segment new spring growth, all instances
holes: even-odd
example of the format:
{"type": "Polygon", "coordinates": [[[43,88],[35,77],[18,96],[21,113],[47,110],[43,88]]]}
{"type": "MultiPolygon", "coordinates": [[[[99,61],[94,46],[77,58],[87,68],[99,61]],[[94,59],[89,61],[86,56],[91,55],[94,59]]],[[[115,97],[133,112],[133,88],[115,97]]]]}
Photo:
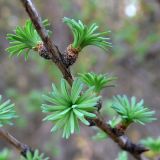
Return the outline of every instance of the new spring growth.
{"type": "Polygon", "coordinates": [[[73,42],[67,47],[66,54],[67,54],[66,57],[65,56],[67,62],[66,62],[68,66],[73,64],[76,60],[78,56],[78,53],[85,47],[89,45],[93,45],[98,47],[101,48],[106,51],[111,47],[111,43],[109,41],[110,38],[106,37],[110,32],[111,31],[98,32],[97,30],[99,27],[94,23],[89,26],[85,25],[82,21],[76,21],[76,20],[65,17],[64,16],[63,21],[64,23],[68,25],[69,29],[70,28],[73,35],[73,42]]]}
{"type": "Polygon", "coordinates": [[[151,122],[155,120],[157,119],[152,116],[155,114],[155,111],[153,111],[147,108],[145,105],[143,100],[141,100],[138,102],[137,103],[136,97],[131,97],[130,99],[125,95],[122,96],[118,95],[114,97],[113,100],[112,108],[119,114],[122,120],[122,124],[125,129],[129,124],[130,124],[134,122],[136,123],[143,124],[151,122]]]}
{"type": "MultiPolygon", "coordinates": [[[[37,51],[42,57],[44,54],[48,55],[47,51],[40,37],[34,27],[31,21],[32,20],[26,20],[26,22],[24,26],[17,26],[14,34],[7,34],[7,40],[9,41],[9,45],[11,45],[5,50],[10,53],[8,54],[12,57],[13,56],[19,56],[23,54],[24,55],[26,60],[27,60],[29,55],[31,52],[32,51],[37,51]]],[[[47,19],[43,21],[43,25],[46,27],[48,27],[50,25],[47,19]]],[[[51,31],[47,30],[47,32],[50,36],[51,32],[51,31]]],[[[50,58],[47,55],[48,59],[50,58]]]]}
{"type": "Polygon", "coordinates": [[[56,131],[60,129],[63,129],[63,138],[67,138],[76,131],[79,132],[79,121],[80,121],[86,125],[87,125],[91,124],[85,119],[88,118],[96,118],[94,111],[96,111],[96,107],[95,107],[97,103],[100,98],[100,96],[96,96],[93,92],[93,87],[90,88],[86,90],[84,90],[84,86],[79,79],[75,79],[73,83],[72,87],[68,86],[66,80],[62,79],[61,82],[61,88],[59,91],[54,84],[53,84],[51,93],[49,95],[45,95],[43,96],[46,102],[46,103],[42,105],[42,111],[47,113],[50,114],[43,119],[46,121],[50,121],[54,123],[54,125],[52,129],[51,130],[52,132],[56,131]]]}

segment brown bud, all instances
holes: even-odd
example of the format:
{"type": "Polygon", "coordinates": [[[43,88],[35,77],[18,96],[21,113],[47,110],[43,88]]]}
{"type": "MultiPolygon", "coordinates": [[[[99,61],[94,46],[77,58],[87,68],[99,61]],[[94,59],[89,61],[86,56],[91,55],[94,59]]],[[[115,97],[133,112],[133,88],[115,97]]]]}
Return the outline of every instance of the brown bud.
{"type": "Polygon", "coordinates": [[[77,58],[78,58],[78,54],[80,50],[76,48],[73,48],[72,45],[69,45],[66,50],[64,56],[63,54],[63,59],[65,64],[67,68],[76,62],[77,58]]]}
{"type": "Polygon", "coordinates": [[[52,58],[52,57],[48,51],[47,50],[43,43],[44,42],[39,42],[35,48],[34,46],[34,50],[38,52],[40,56],[44,58],[44,59],[48,59],[47,60],[52,58]]]}

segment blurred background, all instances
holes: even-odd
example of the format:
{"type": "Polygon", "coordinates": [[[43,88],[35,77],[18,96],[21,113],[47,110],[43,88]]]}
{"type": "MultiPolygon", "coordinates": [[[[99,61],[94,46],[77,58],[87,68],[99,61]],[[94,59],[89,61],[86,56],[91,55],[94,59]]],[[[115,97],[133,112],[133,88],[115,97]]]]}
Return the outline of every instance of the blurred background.
{"type": "MultiPolygon", "coordinates": [[[[127,132],[128,136],[135,142],[139,142],[139,140],[151,136],[157,138],[160,134],[160,78],[160,0],[44,0],[33,0],[42,18],[48,18],[53,32],[52,37],[54,42],[60,49],[63,52],[68,45],[72,42],[72,36],[70,30],[62,21],[63,16],[81,20],[87,24],[95,22],[100,26],[99,31],[111,30],[110,36],[114,47],[106,53],[100,49],[90,46],[84,49],[81,53],[77,62],[72,68],[72,73],[79,73],[91,71],[99,73],[110,73],[118,78],[115,88],[109,88],[103,92],[103,113],[106,121],[115,114],[109,109],[112,96],[118,94],[126,94],[129,96],[135,96],[139,99],[144,99],[145,103],[152,109],[156,111],[156,116],[158,120],[145,126],[131,125],[127,132]]],[[[43,152],[53,160],[115,160],[119,153],[119,149],[116,144],[109,139],[97,141],[92,138],[96,133],[96,129],[92,129],[81,125],[81,133],[77,135],[73,135],[69,140],[62,139],[60,133],[50,134],[52,123],[43,123],[42,119],[46,115],[42,114],[40,106],[43,102],[41,95],[49,91],[52,83],[59,84],[59,80],[62,76],[58,69],[50,61],[46,61],[34,53],[30,55],[29,61],[25,61],[23,56],[19,58],[10,58],[5,50],[9,46],[5,38],[6,33],[11,33],[17,25],[24,25],[26,19],[28,18],[19,0],[0,0],[0,90],[0,94],[3,94],[4,99],[9,98],[16,104],[16,110],[19,117],[15,122],[15,126],[6,127],[11,133],[21,141],[43,152]]],[[[19,155],[16,151],[4,142],[0,140],[0,149],[7,147],[13,150],[9,159],[18,159],[19,155]]]]}

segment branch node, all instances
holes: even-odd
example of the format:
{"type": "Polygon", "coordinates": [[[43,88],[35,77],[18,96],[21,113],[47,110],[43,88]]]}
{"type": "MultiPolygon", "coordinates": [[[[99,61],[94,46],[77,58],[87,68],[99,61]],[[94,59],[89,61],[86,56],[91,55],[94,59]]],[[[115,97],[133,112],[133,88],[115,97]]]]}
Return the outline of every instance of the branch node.
{"type": "Polygon", "coordinates": [[[24,145],[24,149],[20,152],[21,155],[26,158],[27,154],[27,152],[31,152],[31,154],[34,154],[34,152],[28,145],[24,145]]]}
{"type": "Polygon", "coordinates": [[[120,138],[123,143],[123,145],[121,145],[121,148],[131,153],[134,153],[135,155],[139,155],[143,153],[144,152],[149,151],[149,149],[148,149],[142,145],[140,144],[135,144],[130,141],[128,137],[124,135],[125,136],[121,136],[120,138]]]}
{"type": "Polygon", "coordinates": [[[65,52],[66,53],[62,55],[62,60],[66,67],[69,68],[69,66],[73,65],[76,61],[78,57],[79,50],[75,48],[72,47],[72,45],[69,45],[66,50],[65,52]]]}

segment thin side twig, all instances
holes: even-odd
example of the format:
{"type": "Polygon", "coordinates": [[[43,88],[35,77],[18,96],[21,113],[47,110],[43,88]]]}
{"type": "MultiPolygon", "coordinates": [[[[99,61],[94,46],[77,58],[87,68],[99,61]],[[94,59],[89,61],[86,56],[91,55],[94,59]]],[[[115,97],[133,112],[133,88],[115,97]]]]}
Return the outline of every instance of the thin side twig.
{"type": "Polygon", "coordinates": [[[18,140],[8,132],[2,128],[0,128],[0,138],[5,140],[20,152],[20,154],[24,156],[25,158],[26,156],[27,151],[31,151],[32,153],[32,150],[28,145],[24,144],[18,140]]]}

